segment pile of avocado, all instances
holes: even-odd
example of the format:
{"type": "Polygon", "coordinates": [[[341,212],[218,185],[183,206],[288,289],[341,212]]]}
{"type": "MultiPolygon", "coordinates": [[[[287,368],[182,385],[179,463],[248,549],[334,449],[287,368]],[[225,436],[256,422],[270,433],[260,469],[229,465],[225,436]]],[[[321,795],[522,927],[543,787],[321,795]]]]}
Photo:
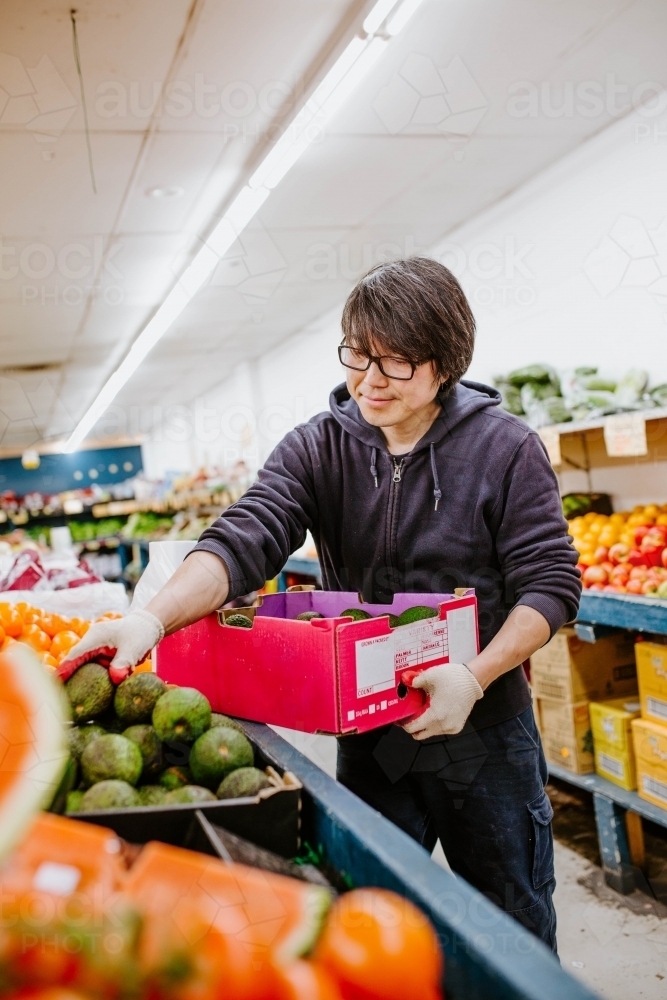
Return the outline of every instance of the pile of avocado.
{"type": "Polygon", "coordinates": [[[95,662],[82,666],[65,684],[74,722],[69,732],[70,756],[60,787],[50,808],[70,813],[145,806],[150,807],[189,803],[203,803],[224,799],[253,796],[271,784],[266,774],[254,766],[253,748],[238,723],[224,715],[212,713],[209,701],[194,688],[168,686],[153,673],[134,673],[115,688],[106,669],[95,662]]]}
{"type": "MultiPolygon", "coordinates": [[[[387,613],[390,627],[395,628],[403,625],[412,624],[418,621],[438,616],[438,610],[427,606],[415,606],[407,609],[397,616],[393,614],[387,613]]],[[[351,617],[355,621],[365,620],[374,617],[383,617],[387,616],[383,614],[372,616],[366,611],[360,608],[350,608],[341,612],[340,617],[351,617]]]]}

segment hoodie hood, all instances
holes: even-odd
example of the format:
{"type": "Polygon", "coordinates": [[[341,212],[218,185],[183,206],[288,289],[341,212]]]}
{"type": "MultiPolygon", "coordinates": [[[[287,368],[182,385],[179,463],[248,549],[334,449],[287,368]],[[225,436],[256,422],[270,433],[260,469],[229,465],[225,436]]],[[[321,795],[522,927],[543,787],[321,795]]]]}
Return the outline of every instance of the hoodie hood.
{"type": "MultiPolygon", "coordinates": [[[[438,397],[442,410],[427,433],[422,437],[412,450],[413,454],[437,443],[450,432],[454,427],[473,413],[486,408],[499,405],[501,401],[501,395],[498,390],[484,384],[465,380],[461,380],[450,393],[441,393],[438,397]]],[[[363,443],[374,449],[386,450],[386,442],[380,429],[368,423],[362,415],[357,403],[352,399],[345,383],[335,387],[330,396],[329,403],[332,415],[345,431],[363,443]]]]}

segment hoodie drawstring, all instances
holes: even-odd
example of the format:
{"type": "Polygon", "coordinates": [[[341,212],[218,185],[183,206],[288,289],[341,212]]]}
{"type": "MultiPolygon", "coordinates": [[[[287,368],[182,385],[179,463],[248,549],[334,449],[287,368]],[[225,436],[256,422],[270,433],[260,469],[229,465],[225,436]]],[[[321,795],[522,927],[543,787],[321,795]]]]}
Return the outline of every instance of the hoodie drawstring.
{"type": "Polygon", "coordinates": [[[442,493],[439,486],[439,481],[435,457],[434,443],[430,443],[430,451],[431,465],[434,484],[435,510],[437,512],[439,502],[442,497],[442,493]]]}
{"type": "Polygon", "coordinates": [[[371,455],[371,460],[370,471],[373,478],[374,478],[375,488],[378,488],[378,483],[376,463],[377,449],[373,447],[371,455]]]}

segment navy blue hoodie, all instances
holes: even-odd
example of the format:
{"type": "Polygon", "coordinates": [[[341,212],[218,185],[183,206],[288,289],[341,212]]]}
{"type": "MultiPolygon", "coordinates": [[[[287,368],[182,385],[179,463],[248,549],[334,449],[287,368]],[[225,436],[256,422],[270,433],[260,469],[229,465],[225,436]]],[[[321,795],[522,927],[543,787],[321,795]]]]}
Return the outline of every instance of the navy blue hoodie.
{"type": "MultiPolygon", "coordinates": [[[[443,411],[411,452],[400,460],[389,454],[381,431],[367,422],[343,384],[331,392],[330,409],[289,432],[269,457],[255,484],[202,535],[196,547],[222,557],[230,574],[230,599],[258,588],[279,573],[290,554],[303,544],[307,528],[312,532],[320,560],[324,590],[359,591],[368,602],[390,602],[393,592],[452,592],[455,587],[474,587],[478,597],[481,646],[488,645],[515,604],[523,604],[538,610],[548,621],[552,634],[576,615],[581,588],[575,552],[569,541],[556,479],[540,439],[525,423],[499,407],[499,392],[480,383],[461,381],[449,395],[439,397],[443,411]]],[[[475,707],[470,720],[478,729],[511,718],[531,704],[523,671],[519,666],[495,681],[475,707]]]]}

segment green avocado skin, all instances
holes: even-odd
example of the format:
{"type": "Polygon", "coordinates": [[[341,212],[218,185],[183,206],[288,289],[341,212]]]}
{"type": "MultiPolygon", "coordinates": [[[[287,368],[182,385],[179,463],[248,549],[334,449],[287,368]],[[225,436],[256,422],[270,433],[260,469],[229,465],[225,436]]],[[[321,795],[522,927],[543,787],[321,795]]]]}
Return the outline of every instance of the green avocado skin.
{"type": "Polygon", "coordinates": [[[192,743],[210,727],[211,715],[210,703],[200,692],[193,688],[182,687],[169,689],[157,700],[152,713],[152,723],[161,741],[170,742],[192,743]]]}
{"type": "Polygon", "coordinates": [[[226,799],[256,796],[260,790],[270,787],[271,783],[264,772],[254,767],[240,767],[228,774],[219,785],[217,792],[217,799],[226,799]]]}
{"type": "Polygon", "coordinates": [[[118,734],[107,734],[89,742],[81,757],[81,768],[85,786],[90,787],[102,781],[113,780],[121,781],[133,786],[138,782],[143,768],[143,759],[138,746],[131,740],[118,734]]]}
{"type": "Polygon", "coordinates": [[[65,684],[65,689],[72,708],[72,715],[75,722],[80,723],[89,721],[104,712],[110,705],[114,696],[114,689],[107,670],[99,664],[90,662],[85,664],[76,671],[65,684]]]}
{"type": "Polygon", "coordinates": [[[143,760],[142,778],[148,779],[160,772],[164,766],[162,744],[155,730],[151,725],[143,723],[128,727],[122,734],[125,738],[130,740],[138,746],[143,760]]]}
{"type": "Polygon", "coordinates": [[[416,606],[406,609],[399,617],[399,624],[402,625],[408,624],[434,617],[438,617],[438,610],[427,606],[416,606]]]}
{"type": "Polygon", "coordinates": [[[119,809],[139,806],[141,801],[136,789],[125,781],[112,779],[102,781],[94,785],[84,794],[78,810],[84,812],[105,809],[119,809]]]}
{"type": "Polygon", "coordinates": [[[207,731],[195,743],[191,751],[189,765],[196,783],[215,790],[227,774],[239,767],[253,766],[254,755],[252,746],[246,737],[235,729],[224,727],[217,727],[207,731]]]}
{"type": "Polygon", "coordinates": [[[351,617],[355,621],[360,621],[369,619],[372,617],[369,613],[358,608],[352,608],[342,611],[338,617],[351,617]]]}
{"type": "Polygon", "coordinates": [[[193,785],[187,785],[169,792],[165,796],[164,805],[195,803],[217,801],[215,795],[208,789],[201,786],[193,785]]]}
{"type": "Polygon", "coordinates": [[[141,672],[130,675],[117,687],[114,697],[114,707],[117,717],[124,722],[126,726],[142,723],[150,721],[153,710],[157,701],[167,690],[166,684],[154,674],[146,672],[141,672]]]}

